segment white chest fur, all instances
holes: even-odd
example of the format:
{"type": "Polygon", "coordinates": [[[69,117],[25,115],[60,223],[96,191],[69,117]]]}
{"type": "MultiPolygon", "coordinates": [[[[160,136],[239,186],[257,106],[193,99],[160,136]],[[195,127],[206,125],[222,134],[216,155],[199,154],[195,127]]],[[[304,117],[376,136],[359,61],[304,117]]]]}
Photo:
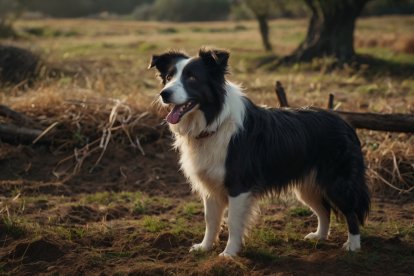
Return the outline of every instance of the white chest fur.
{"type": "Polygon", "coordinates": [[[236,124],[230,120],[226,120],[220,127],[218,132],[209,137],[198,139],[186,136],[176,136],[176,146],[178,146],[180,153],[180,161],[182,170],[191,183],[193,189],[202,195],[206,196],[212,194],[217,194],[224,195],[225,162],[226,162],[228,146],[231,138],[237,130],[236,124]]]}

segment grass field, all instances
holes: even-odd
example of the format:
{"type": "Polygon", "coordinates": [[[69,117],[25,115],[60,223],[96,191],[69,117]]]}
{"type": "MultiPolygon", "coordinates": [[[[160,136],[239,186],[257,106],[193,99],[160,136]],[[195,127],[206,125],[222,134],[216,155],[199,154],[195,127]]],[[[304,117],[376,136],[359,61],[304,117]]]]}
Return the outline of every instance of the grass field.
{"type": "Polygon", "coordinates": [[[201,201],[192,192],[178,169],[176,152],[171,149],[171,139],[165,126],[161,125],[163,113],[154,105],[160,86],[154,72],[147,69],[151,55],[174,47],[195,55],[202,44],[230,49],[231,80],[242,84],[248,94],[256,103],[272,106],[278,105],[274,92],[274,84],[277,79],[283,83],[291,105],[326,107],[329,93],[334,93],[336,109],[365,112],[414,113],[414,56],[412,42],[414,38],[414,16],[361,19],[358,23],[356,35],[357,53],[373,55],[377,62],[357,68],[347,67],[341,70],[328,70],[331,60],[319,60],[312,63],[274,69],[271,58],[291,53],[305,35],[306,20],[279,20],[270,22],[274,53],[263,52],[255,22],[227,22],[174,24],[119,21],[71,20],[28,20],[17,22],[16,27],[21,35],[20,40],[2,42],[28,48],[40,54],[49,65],[65,72],[62,77],[42,80],[30,88],[0,87],[0,102],[28,115],[45,128],[58,122],[53,131],[54,141],[51,146],[14,146],[0,142],[0,274],[107,274],[160,275],[164,274],[197,275],[344,274],[401,275],[414,272],[414,193],[400,193],[390,185],[405,191],[414,185],[414,136],[407,134],[358,131],[366,158],[369,182],[373,192],[372,212],[362,233],[362,252],[348,253],[340,249],[347,236],[344,222],[333,218],[330,240],[321,242],[304,241],[303,237],[316,228],[316,218],[289,195],[262,200],[261,215],[249,236],[240,257],[230,260],[218,258],[217,254],[224,249],[227,232],[225,226],[220,235],[220,243],[210,253],[188,253],[189,247],[203,238],[204,222],[201,201]],[[108,142],[107,147],[99,147],[100,142],[108,142]]]}

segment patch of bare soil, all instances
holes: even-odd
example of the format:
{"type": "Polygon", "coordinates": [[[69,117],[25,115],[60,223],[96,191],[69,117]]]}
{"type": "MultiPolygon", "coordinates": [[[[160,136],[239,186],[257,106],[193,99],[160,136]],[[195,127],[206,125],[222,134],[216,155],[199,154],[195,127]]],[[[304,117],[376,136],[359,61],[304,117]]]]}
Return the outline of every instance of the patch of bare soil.
{"type": "MultiPolygon", "coordinates": [[[[73,154],[72,148],[53,144],[49,146],[13,146],[4,143],[0,144],[0,179],[1,207],[3,219],[0,223],[0,273],[19,275],[39,273],[86,274],[110,275],[115,273],[133,275],[162,275],[166,274],[201,275],[335,274],[342,275],[359,273],[368,274],[410,274],[414,269],[414,257],[413,204],[376,199],[369,223],[363,233],[363,252],[354,254],[345,253],[340,247],[346,236],[344,225],[334,226],[329,241],[314,243],[301,240],[303,236],[316,227],[316,219],[308,213],[289,214],[289,204],[279,204],[271,203],[264,205],[257,229],[262,229],[266,232],[254,231],[240,257],[232,260],[217,258],[218,253],[223,250],[228,233],[225,229],[220,235],[220,244],[210,253],[188,253],[189,246],[202,239],[204,221],[200,207],[195,207],[188,203],[200,201],[190,193],[189,185],[179,171],[177,155],[171,148],[171,141],[168,131],[159,126],[161,120],[152,115],[144,119],[135,129],[142,137],[148,137],[156,131],[158,135],[142,143],[142,149],[133,147],[118,136],[113,136],[99,164],[95,164],[102,151],[97,149],[82,159],[82,165],[72,174],[74,165],[79,161],[80,155],[74,157],[64,166],[56,166],[73,154]],[[399,227],[390,225],[395,221],[400,221],[399,227]],[[119,198],[110,198],[113,192],[119,198]],[[274,238],[268,233],[276,233],[274,238]]],[[[89,133],[89,137],[99,138],[101,133],[89,133]]],[[[62,139],[61,133],[55,135],[56,139],[62,139]]],[[[62,131],[70,131],[62,126],[62,131]]]]}

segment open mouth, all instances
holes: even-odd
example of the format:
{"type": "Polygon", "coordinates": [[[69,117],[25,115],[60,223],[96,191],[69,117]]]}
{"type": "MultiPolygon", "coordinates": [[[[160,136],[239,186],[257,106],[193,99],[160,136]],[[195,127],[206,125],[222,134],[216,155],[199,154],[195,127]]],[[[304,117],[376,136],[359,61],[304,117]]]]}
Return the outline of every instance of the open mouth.
{"type": "Polygon", "coordinates": [[[179,105],[174,105],[173,108],[167,116],[166,119],[168,123],[173,124],[177,124],[186,113],[193,109],[196,105],[196,103],[192,101],[187,101],[189,102],[179,105]]]}

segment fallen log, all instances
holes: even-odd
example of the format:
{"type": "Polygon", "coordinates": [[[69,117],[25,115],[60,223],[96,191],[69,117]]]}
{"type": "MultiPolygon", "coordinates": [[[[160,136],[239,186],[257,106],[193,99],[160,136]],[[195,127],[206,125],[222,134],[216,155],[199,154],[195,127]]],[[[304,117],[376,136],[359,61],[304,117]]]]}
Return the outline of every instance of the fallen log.
{"type": "MultiPolygon", "coordinates": [[[[330,93],[328,105],[328,108],[339,115],[351,125],[355,128],[360,129],[364,129],[380,131],[414,133],[414,114],[391,114],[369,113],[363,113],[340,111],[336,110],[332,110],[334,105],[334,96],[330,93]]],[[[275,91],[281,107],[289,107],[286,94],[284,89],[281,83],[277,80],[275,87],[275,91]]]]}
{"type": "Polygon", "coordinates": [[[37,128],[41,126],[40,125],[32,120],[32,119],[20,113],[15,111],[8,107],[4,105],[0,105],[0,116],[1,116],[12,119],[21,125],[29,126],[29,125],[37,128]]]}
{"type": "Polygon", "coordinates": [[[404,114],[390,114],[368,113],[360,113],[340,111],[334,111],[339,115],[355,128],[362,129],[366,129],[379,131],[400,132],[414,133],[414,115],[404,114]]]}
{"type": "MultiPolygon", "coordinates": [[[[39,137],[43,134],[44,130],[33,129],[21,126],[18,126],[10,124],[0,124],[0,140],[7,143],[16,145],[21,144],[31,144],[39,137]]],[[[38,139],[38,144],[45,143],[50,143],[49,139],[43,136],[42,139],[38,139]]]]}

